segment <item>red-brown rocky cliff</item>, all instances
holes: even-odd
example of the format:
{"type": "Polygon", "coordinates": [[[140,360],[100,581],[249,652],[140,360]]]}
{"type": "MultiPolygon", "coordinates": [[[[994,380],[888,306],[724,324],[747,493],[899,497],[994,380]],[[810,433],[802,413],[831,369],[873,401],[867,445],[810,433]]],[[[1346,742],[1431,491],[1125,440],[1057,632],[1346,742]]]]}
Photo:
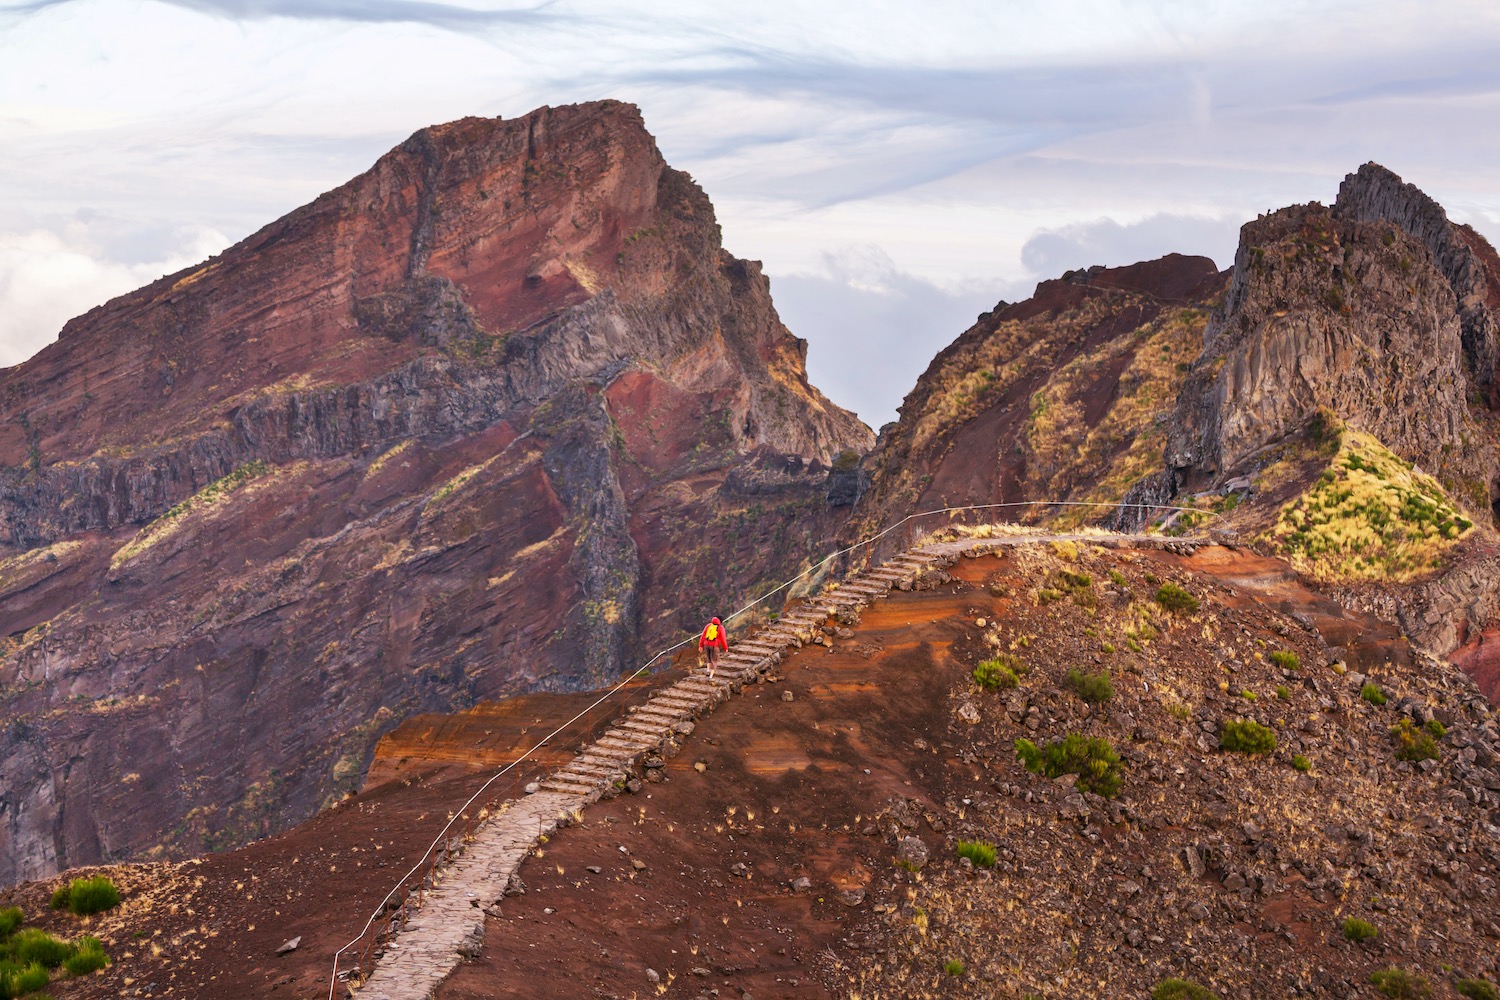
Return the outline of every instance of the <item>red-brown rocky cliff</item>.
{"type": "Polygon", "coordinates": [[[674,631],[800,563],[828,529],[826,463],[845,448],[868,448],[870,431],[807,384],[802,343],[779,323],[760,266],[725,253],[710,201],[688,176],[666,165],[634,106],[606,101],[502,120],[468,119],[420,131],[357,177],[196,268],[172,275],[70,321],[55,344],[0,376],[0,727],[0,883],[101,859],[198,852],[285,827],[358,782],[375,738],[403,716],[536,689],[567,689],[613,677],[674,631]]]}

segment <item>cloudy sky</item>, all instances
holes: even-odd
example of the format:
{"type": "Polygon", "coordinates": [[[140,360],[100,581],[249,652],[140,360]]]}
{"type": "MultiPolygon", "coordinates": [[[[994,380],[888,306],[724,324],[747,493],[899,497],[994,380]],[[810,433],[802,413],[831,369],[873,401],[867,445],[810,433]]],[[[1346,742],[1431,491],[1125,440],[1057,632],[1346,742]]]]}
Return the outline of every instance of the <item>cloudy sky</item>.
{"type": "Polygon", "coordinates": [[[638,103],[669,161],[693,174],[716,202],[730,251],[763,260],[786,323],[809,341],[813,381],[876,427],[889,418],[930,357],[997,300],[1025,297],[1037,280],[1080,265],[1126,263],[1176,250],[1230,262],[1239,224],[1256,213],[1300,200],[1332,201],[1340,177],[1368,159],[1378,160],[1437,197],[1455,218],[1500,241],[1500,6],[1486,0],[1253,0],[882,2],[620,3],[568,0],[521,5],[455,0],[0,0],[0,366],[19,362],[52,340],[67,317],[221,249],[360,171],[418,127],[467,115],[517,116],[539,105],[612,97],[638,103]]]}

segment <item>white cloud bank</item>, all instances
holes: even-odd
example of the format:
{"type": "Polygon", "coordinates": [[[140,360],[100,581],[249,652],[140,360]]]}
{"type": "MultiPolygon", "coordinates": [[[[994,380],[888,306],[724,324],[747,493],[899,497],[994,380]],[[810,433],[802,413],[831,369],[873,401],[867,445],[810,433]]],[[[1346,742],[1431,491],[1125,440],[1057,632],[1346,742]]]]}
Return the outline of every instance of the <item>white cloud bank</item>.
{"type": "Polygon", "coordinates": [[[638,102],[670,163],[692,172],[716,203],[731,251],[764,261],[789,326],[808,339],[815,380],[875,425],[889,417],[928,359],[987,307],[1069,267],[1124,263],[1176,250],[1230,262],[1237,226],[1260,211],[1333,195],[1343,174],[1373,158],[1402,174],[1493,239],[1500,238],[1500,7],[1483,0],[1265,0],[1259,3],[1116,0],[926,4],[779,2],[740,8],[686,1],[636,5],[584,0],[535,3],[315,0],[0,0],[0,365],[23,358],[54,336],[65,317],[243,236],[359,172],[418,127],[471,114],[517,116],[539,105],[612,97],[638,102]]]}
{"type": "Polygon", "coordinates": [[[129,263],[111,259],[107,251],[76,227],[62,233],[39,229],[18,233],[0,233],[0,368],[19,363],[50,343],[67,320],[105,301],[193,263],[222,249],[228,242],[222,234],[204,230],[172,240],[178,249],[161,260],[129,263]]]}

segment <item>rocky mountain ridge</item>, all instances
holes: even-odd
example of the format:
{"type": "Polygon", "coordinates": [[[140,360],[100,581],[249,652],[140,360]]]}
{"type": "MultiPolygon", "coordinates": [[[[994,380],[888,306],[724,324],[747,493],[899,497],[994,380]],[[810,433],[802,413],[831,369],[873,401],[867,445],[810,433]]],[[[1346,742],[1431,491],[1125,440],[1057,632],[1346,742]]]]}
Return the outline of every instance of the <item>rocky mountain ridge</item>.
{"type": "Polygon", "coordinates": [[[837,453],[869,447],[869,430],[806,383],[805,346],[780,325],[758,264],[725,253],[710,202],[690,177],[667,166],[633,106],[606,102],[536,111],[516,121],[469,119],[420,131],[365,173],[210,260],[79,316],[38,357],[0,374],[0,678],[5,724],[0,733],[0,882],[107,858],[193,854],[282,829],[357,785],[376,737],[412,711],[446,710],[523,691],[596,685],[642,658],[650,644],[766,579],[788,576],[827,531],[826,467],[837,453]]]}

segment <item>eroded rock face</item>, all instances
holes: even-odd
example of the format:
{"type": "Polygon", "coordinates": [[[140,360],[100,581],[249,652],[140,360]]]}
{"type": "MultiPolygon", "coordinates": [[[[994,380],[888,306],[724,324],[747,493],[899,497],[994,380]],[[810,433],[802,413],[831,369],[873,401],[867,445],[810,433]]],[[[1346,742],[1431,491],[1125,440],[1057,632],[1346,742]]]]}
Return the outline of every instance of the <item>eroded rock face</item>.
{"type": "Polygon", "coordinates": [[[1341,217],[1363,222],[1390,221],[1426,246],[1435,266],[1449,283],[1456,299],[1464,352],[1473,383],[1483,392],[1491,409],[1500,405],[1494,386],[1500,359],[1500,336],[1494,312],[1500,305],[1500,287],[1495,287],[1485,268],[1495,268],[1495,250],[1470,227],[1451,224],[1443,208],[1427,195],[1381,165],[1369,162],[1345,178],[1340,187],[1335,209],[1341,217]]]}
{"type": "Polygon", "coordinates": [[[0,378],[0,654],[0,883],[92,861],[223,847],[294,823],[358,782],[376,737],[412,711],[453,709],[528,689],[573,689],[615,676],[670,635],[800,562],[834,527],[824,496],[828,462],[846,448],[868,449],[870,431],[806,383],[804,344],[779,324],[760,265],[725,253],[709,199],[687,176],[666,166],[633,106],[604,102],[539,111],[515,121],[471,119],[422,130],[358,177],[197,268],[175,274],[69,322],[58,342],[0,378]],[[775,505],[749,499],[763,482],[774,483],[775,505]]]}
{"type": "Polygon", "coordinates": [[[1206,482],[1245,463],[1260,449],[1303,427],[1321,406],[1377,436],[1397,453],[1431,471],[1472,501],[1485,496],[1495,465],[1494,448],[1477,422],[1472,402],[1489,393],[1494,378],[1495,338],[1484,266],[1469,241],[1483,241],[1452,226],[1436,203],[1380,166],[1369,164],[1345,180],[1333,210],[1316,204],[1286,208],[1244,225],[1229,290],[1205,331],[1204,349],[1181,394],[1165,458],[1179,485],[1206,482]]]}
{"type": "MultiPolygon", "coordinates": [[[[1088,521],[1105,514],[1146,469],[1158,467],[1168,414],[1189,360],[1196,355],[1207,313],[1222,292],[1225,278],[1208,258],[1174,255],[1121,268],[1092,268],[1040,283],[1032,297],[1016,304],[1001,303],[939,353],[901,405],[899,421],[886,427],[862,466],[873,482],[860,499],[852,529],[865,532],[892,523],[909,512],[950,506],[1048,501],[1100,502],[1102,508],[1056,508],[1088,521]]],[[[993,517],[1024,520],[1043,511],[1022,507],[998,507],[993,517]]],[[[942,522],[916,525],[924,530],[942,522]]]]}

